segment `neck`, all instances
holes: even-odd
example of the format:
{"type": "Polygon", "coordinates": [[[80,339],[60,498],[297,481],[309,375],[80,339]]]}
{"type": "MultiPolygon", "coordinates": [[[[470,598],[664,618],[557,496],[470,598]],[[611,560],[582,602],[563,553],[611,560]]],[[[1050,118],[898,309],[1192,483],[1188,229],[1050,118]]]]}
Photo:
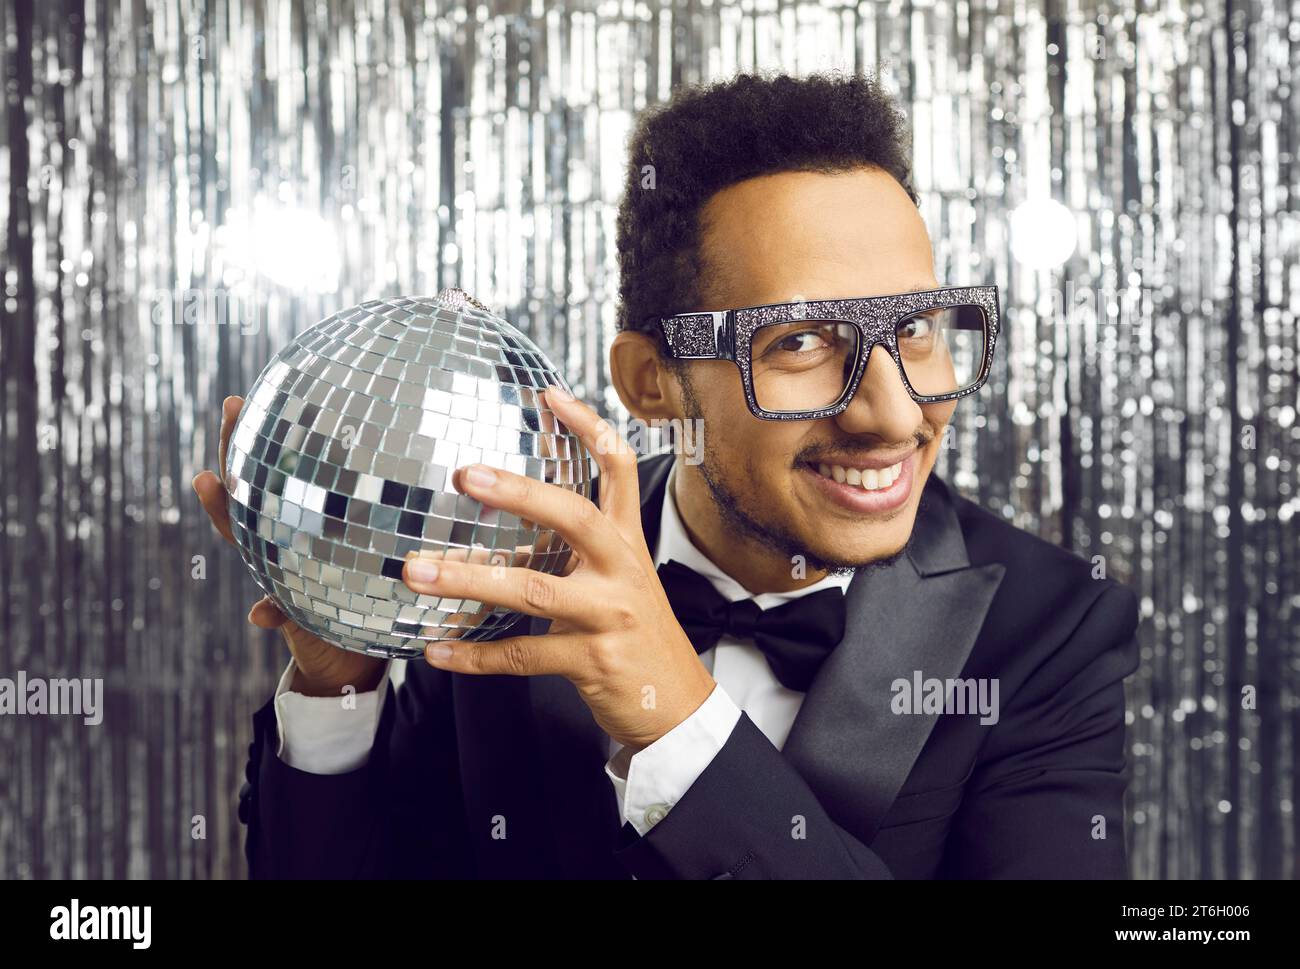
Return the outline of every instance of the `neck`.
{"type": "Polygon", "coordinates": [[[708,485],[700,474],[686,471],[679,461],[666,488],[665,500],[673,501],[689,539],[711,562],[745,588],[751,595],[792,591],[812,585],[824,578],[827,573],[809,568],[798,578],[794,578],[795,563],[759,540],[737,531],[720,513],[708,485]]]}

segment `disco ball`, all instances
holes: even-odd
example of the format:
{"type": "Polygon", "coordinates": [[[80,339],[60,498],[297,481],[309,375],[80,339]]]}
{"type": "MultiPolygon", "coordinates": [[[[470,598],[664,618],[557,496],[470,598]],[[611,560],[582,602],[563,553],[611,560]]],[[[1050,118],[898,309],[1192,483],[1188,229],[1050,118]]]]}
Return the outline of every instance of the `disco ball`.
{"type": "Polygon", "coordinates": [[[485,639],[512,622],[519,614],[475,601],[415,594],[400,579],[407,553],[419,551],[560,573],[572,550],[558,533],[459,493],[451,482],[453,469],[478,462],[549,482],[590,497],[591,479],[588,451],[545,404],[541,393],[549,383],[570,388],[530,338],[461,291],[450,288],[436,297],[373,300],[336,314],[305,331],[269,363],[252,388],[229,440],[225,482],[234,537],[258,584],[296,624],[343,648],[397,659],[421,656],[427,639],[485,639]]]}

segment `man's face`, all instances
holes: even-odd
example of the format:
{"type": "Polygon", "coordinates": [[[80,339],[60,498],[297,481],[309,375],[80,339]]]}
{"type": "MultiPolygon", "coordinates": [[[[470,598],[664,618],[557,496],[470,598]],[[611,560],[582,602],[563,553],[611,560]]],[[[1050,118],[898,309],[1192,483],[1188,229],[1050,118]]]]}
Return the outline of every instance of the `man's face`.
{"type": "MultiPolygon", "coordinates": [[[[910,538],[923,486],[933,467],[956,402],[919,405],[911,399],[886,348],[875,346],[858,390],[846,411],[834,418],[772,422],[755,418],[747,408],[739,371],[731,361],[687,361],[682,390],[687,417],[704,419],[704,463],[678,470],[702,475],[726,524],[783,556],[803,555],[809,566],[823,571],[860,566],[899,554],[910,538]]],[[[882,295],[937,287],[929,236],[915,206],[892,176],[866,169],[836,175],[794,172],[756,178],[728,187],[709,200],[702,213],[707,309],[790,301],[882,295]]]]}

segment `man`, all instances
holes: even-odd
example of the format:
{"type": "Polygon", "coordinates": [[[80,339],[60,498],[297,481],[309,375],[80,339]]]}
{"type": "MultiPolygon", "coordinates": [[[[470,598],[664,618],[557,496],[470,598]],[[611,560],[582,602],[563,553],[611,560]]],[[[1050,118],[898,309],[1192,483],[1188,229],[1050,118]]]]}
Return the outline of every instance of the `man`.
{"type": "MultiPolygon", "coordinates": [[[[253,877],[913,878],[1123,877],[1124,679],[1137,665],[1135,596],[1073,555],[1014,528],[952,492],[932,471],[956,402],[984,383],[996,344],[999,310],[991,288],[941,286],[911,184],[903,129],[891,102],[869,78],[746,77],[686,92],[643,116],[631,144],[628,186],[619,216],[620,332],[609,353],[613,385],[632,416],[703,421],[703,463],[661,455],[638,461],[587,405],[550,391],[546,402],[588,446],[601,469],[595,500],[497,470],[459,469],[456,486],[485,503],[559,529],[577,553],[564,577],[467,561],[408,560],[402,578],[413,591],[498,604],[533,616],[493,642],[432,643],[395,688],[388,663],[332,647],[287,621],[268,599],[253,606],[251,622],[281,629],[293,656],[274,700],[257,713],[241,809],[253,877]]],[[[221,481],[207,471],[194,484],[217,528],[230,538],[221,481]]],[[[229,398],[223,417],[223,442],[241,403],[229,398]]]]}

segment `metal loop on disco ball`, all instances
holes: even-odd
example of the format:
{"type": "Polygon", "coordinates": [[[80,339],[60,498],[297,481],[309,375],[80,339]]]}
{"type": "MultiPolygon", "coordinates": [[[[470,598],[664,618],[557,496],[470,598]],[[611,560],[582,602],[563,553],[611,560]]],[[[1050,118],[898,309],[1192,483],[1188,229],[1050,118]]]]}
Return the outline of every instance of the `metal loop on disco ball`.
{"type": "Polygon", "coordinates": [[[559,533],[504,511],[491,509],[453,488],[453,469],[481,462],[591,496],[590,456],[579,440],[545,404],[541,393],[548,384],[570,387],[531,339],[462,290],[446,288],[435,298],[375,299],[338,313],[306,330],[272,359],[251,390],[229,441],[225,476],[233,535],[258,584],[293,621],[321,638],[351,650],[400,659],[422,656],[424,639],[487,639],[520,615],[474,601],[415,594],[401,580],[402,565],[411,551],[561,573],[572,551],[559,533]]]}

